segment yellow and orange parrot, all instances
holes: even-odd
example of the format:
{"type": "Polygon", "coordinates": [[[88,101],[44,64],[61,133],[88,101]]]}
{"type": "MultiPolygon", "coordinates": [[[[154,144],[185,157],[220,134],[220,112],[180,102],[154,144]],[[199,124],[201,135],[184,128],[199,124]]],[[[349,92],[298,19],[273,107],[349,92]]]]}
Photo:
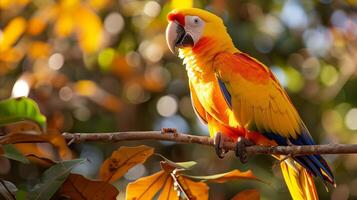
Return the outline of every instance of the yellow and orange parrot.
{"type": "MultiPolygon", "coordinates": [[[[262,63],[237,49],[234,45],[221,18],[207,11],[195,8],[173,10],[168,14],[169,23],[166,32],[166,38],[170,50],[174,53],[177,47],[179,51],[179,57],[182,58],[188,74],[192,102],[197,115],[207,124],[211,137],[215,137],[217,156],[222,157],[221,141],[223,136],[238,142],[236,153],[240,158],[245,161],[244,151],[241,145],[247,145],[249,140],[258,145],[311,145],[315,144],[308,130],[304,124],[285,91],[270,70],[262,63]]],[[[275,155],[275,157],[281,160],[281,168],[288,188],[294,200],[319,199],[314,185],[313,176],[319,176],[324,183],[328,182],[335,185],[334,177],[326,161],[319,155],[290,156],[286,157],[275,155]]]]}

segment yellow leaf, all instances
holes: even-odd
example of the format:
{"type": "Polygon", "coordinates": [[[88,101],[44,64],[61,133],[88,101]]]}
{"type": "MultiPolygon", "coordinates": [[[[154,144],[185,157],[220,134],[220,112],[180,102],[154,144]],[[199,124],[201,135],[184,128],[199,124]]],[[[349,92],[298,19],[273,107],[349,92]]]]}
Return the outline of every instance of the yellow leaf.
{"type": "Polygon", "coordinates": [[[23,49],[19,48],[9,48],[9,49],[3,52],[1,52],[0,57],[0,61],[6,62],[9,63],[13,63],[17,62],[23,58],[24,54],[23,49]]]}
{"type": "Polygon", "coordinates": [[[78,34],[79,44],[82,50],[87,53],[92,53],[98,50],[101,44],[102,40],[102,23],[99,17],[93,12],[89,9],[85,7],[81,7],[77,10],[75,14],[75,18],[77,30],[78,34]]]}
{"type": "Polygon", "coordinates": [[[260,198],[260,194],[258,190],[254,189],[248,189],[250,190],[245,190],[235,195],[231,200],[259,200],[260,198]]]}
{"type": "Polygon", "coordinates": [[[37,17],[34,17],[30,19],[29,22],[27,31],[32,35],[37,35],[41,33],[44,29],[46,25],[46,24],[41,18],[37,17]]]}
{"type": "Polygon", "coordinates": [[[47,43],[38,41],[34,41],[36,42],[32,42],[29,46],[28,53],[29,57],[34,58],[32,59],[41,58],[45,58],[49,55],[51,48],[47,43]]]}
{"type": "Polygon", "coordinates": [[[67,12],[63,13],[61,13],[56,22],[55,27],[55,32],[58,36],[62,37],[66,37],[72,34],[74,27],[74,23],[73,18],[71,13],[67,12]]]}
{"type": "Polygon", "coordinates": [[[110,158],[107,159],[102,165],[100,169],[99,175],[101,179],[106,181],[109,182],[113,182],[120,178],[121,177],[131,168],[136,165],[140,163],[144,163],[148,157],[150,157],[153,153],[154,149],[150,147],[143,145],[135,147],[120,147],[119,150],[113,152],[110,158]]]}
{"type": "Polygon", "coordinates": [[[181,189],[182,188],[189,199],[194,199],[207,200],[208,198],[208,192],[209,188],[206,183],[202,182],[196,182],[189,179],[185,177],[181,176],[180,175],[177,179],[179,184],[181,185],[181,189]]]}
{"type": "Polygon", "coordinates": [[[171,5],[172,9],[176,9],[189,8],[193,7],[193,0],[171,0],[171,5]]]}
{"type": "Polygon", "coordinates": [[[77,8],[80,3],[80,0],[61,0],[60,3],[60,5],[63,9],[68,10],[72,10],[72,11],[77,8]]]}
{"type": "Polygon", "coordinates": [[[209,189],[205,182],[195,182],[183,176],[177,171],[175,171],[177,164],[173,164],[166,161],[160,162],[162,171],[150,176],[138,179],[138,180],[128,185],[126,193],[127,195],[126,199],[129,200],[148,199],[152,199],[159,191],[162,187],[162,190],[158,199],[161,200],[169,199],[172,200],[178,200],[179,198],[178,194],[183,192],[188,199],[197,199],[208,200],[208,191],[209,189]]]}
{"type": "Polygon", "coordinates": [[[28,24],[27,32],[32,35],[37,35],[43,32],[48,22],[53,20],[55,16],[56,18],[60,12],[61,13],[62,13],[58,6],[53,6],[51,3],[49,6],[41,8],[39,11],[37,11],[29,21],[28,24]]]}
{"type": "Polygon", "coordinates": [[[89,0],[89,5],[94,9],[99,10],[104,8],[108,6],[107,5],[111,2],[108,0],[89,0]]]}
{"type": "Polygon", "coordinates": [[[76,83],[74,87],[75,91],[80,95],[85,96],[90,96],[94,95],[97,89],[97,85],[93,81],[87,80],[83,80],[76,82],[76,83]]]}
{"type": "Polygon", "coordinates": [[[158,199],[159,200],[178,200],[179,198],[177,191],[178,190],[175,190],[174,182],[172,178],[171,177],[166,180],[166,181],[158,199]]]}
{"type": "Polygon", "coordinates": [[[163,186],[168,179],[171,179],[170,175],[164,171],[160,171],[152,175],[139,179],[136,181],[128,184],[126,191],[126,200],[152,200],[155,195],[163,186]]]}
{"type": "Polygon", "coordinates": [[[26,27],[26,20],[22,17],[16,17],[9,22],[3,31],[2,36],[0,36],[0,52],[2,52],[6,50],[12,46],[19,38],[24,32],[26,27]]]}
{"type": "Polygon", "coordinates": [[[10,9],[15,6],[24,6],[29,3],[30,0],[1,0],[0,3],[0,9],[10,9]]]}
{"type": "Polygon", "coordinates": [[[75,199],[79,200],[83,199],[90,200],[99,200],[116,199],[117,196],[119,192],[118,191],[114,186],[108,183],[103,181],[91,180],[86,178],[81,175],[75,174],[70,174],[67,179],[61,187],[59,191],[59,195],[68,197],[71,199],[75,199]]]}

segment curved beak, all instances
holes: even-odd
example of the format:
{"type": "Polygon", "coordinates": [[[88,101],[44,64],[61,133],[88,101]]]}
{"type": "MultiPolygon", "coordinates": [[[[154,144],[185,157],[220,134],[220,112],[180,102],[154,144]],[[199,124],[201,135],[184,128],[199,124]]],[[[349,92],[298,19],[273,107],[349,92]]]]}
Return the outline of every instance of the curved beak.
{"type": "Polygon", "coordinates": [[[166,40],[169,48],[172,53],[175,53],[176,46],[177,48],[188,47],[193,47],[194,43],[192,36],[187,33],[186,32],[183,26],[174,21],[171,22],[170,21],[166,29],[166,40]]]}

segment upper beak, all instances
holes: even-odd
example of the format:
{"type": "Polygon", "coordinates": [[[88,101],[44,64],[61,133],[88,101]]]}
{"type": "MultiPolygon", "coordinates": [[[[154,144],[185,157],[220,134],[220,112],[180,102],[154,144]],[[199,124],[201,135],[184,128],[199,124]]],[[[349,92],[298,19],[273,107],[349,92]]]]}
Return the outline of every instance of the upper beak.
{"type": "Polygon", "coordinates": [[[188,47],[188,46],[192,47],[194,44],[194,42],[191,35],[190,35],[185,31],[184,27],[174,21],[173,22],[169,22],[169,23],[166,29],[166,40],[169,48],[172,53],[175,53],[175,47],[179,47],[177,48],[184,47],[188,47]]]}

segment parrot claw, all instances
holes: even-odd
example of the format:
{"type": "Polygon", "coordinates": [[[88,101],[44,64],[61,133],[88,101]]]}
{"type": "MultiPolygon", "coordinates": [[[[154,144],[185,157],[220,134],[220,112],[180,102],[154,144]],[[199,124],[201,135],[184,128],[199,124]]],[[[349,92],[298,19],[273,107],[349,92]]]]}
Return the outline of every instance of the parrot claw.
{"type": "Polygon", "coordinates": [[[245,148],[248,146],[251,146],[255,144],[252,141],[242,137],[239,137],[237,141],[236,146],[235,154],[240,160],[243,164],[247,163],[247,152],[245,148]]]}
{"type": "Polygon", "coordinates": [[[222,134],[222,133],[219,132],[215,134],[214,141],[215,148],[216,154],[220,159],[223,159],[225,154],[227,153],[227,151],[223,149],[224,137],[222,134]]]}

